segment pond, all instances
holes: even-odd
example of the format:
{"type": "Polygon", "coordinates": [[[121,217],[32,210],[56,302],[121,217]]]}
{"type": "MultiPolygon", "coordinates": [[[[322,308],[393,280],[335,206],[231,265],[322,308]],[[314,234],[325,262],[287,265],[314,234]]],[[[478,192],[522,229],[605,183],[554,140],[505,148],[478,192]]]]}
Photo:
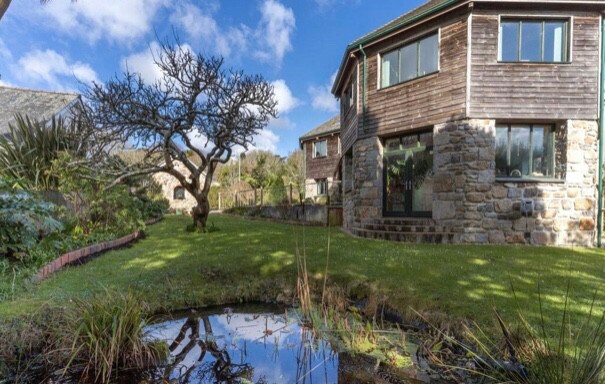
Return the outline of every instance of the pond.
{"type": "MultiPolygon", "coordinates": [[[[168,364],[157,371],[156,375],[165,382],[198,384],[215,383],[342,383],[367,382],[367,377],[362,379],[359,372],[364,372],[363,365],[378,366],[375,361],[362,361],[347,354],[339,354],[329,342],[317,337],[310,329],[301,325],[296,312],[285,310],[278,311],[247,307],[238,309],[224,308],[221,313],[192,312],[177,315],[148,327],[149,338],[165,341],[169,347],[170,353],[168,364]]],[[[415,383],[418,381],[399,378],[394,381],[375,378],[378,383],[415,383]]]]}

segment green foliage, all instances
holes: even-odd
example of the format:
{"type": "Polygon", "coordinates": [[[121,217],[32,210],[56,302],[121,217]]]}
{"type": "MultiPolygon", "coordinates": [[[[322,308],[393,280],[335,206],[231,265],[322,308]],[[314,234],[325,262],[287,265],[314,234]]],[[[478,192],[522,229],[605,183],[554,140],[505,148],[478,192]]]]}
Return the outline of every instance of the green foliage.
{"type": "Polygon", "coordinates": [[[16,125],[10,125],[8,135],[0,137],[0,176],[9,177],[17,181],[21,187],[39,190],[52,190],[57,189],[60,183],[59,179],[50,172],[53,163],[64,151],[76,155],[83,150],[77,137],[78,124],[67,124],[63,119],[53,120],[49,123],[31,121],[28,117],[16,116],[16,125]]]}
{"type": "Polygon", "coordinates": [[[107,291],[91,298],[76,300],[73,310],[69,314],[69,323],[73,325],[75,330],[71,346],[70,361],[67,368],[74,366],[81,372],[81,377],[99,383],[110,383],[118,370],[133,368],[144,368],[165,358],[167,350],[165,346],[158,343],[146,344],[145,339],[145,327],[148,323],[145,304],[135,295],[131,293],[120,293],[107,291]]]}
{"type": "Polygon", "coordinates": [[[0,256],[17,257],[22,258],[25,252],[34,247],[41,238],[62,229],[62,224],[54,218],[55,208],[52,204],[39,200],[30,193],[12,188],[7,182],[0,178],[0,256]]]}

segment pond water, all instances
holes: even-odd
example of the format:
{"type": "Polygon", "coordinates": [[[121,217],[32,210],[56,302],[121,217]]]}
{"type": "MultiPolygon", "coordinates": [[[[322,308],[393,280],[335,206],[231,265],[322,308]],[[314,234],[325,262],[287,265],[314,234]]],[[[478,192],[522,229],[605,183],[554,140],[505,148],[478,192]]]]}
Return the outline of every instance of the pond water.
{"type": "Polygon", "coordinates": [[[338,355],[327,341],[315,338],[309,329],[301,326],[296,315],[287,311],[275,312],[244,311],[225,308],[222,314],[207,314],[200,312],[187,313],[148,327],[149,335],[152,339],[163,340],[168,344],[171,356],[167,365],[158,372],[164,379],[172,382],[197,384],[212,383],[338,383],[338,355]]]}

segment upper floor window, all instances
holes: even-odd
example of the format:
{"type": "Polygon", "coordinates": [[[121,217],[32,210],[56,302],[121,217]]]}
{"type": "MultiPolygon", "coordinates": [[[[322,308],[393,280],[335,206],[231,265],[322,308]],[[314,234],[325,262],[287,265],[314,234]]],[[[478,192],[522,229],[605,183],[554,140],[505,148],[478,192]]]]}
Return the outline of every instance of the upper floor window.
{"type": "Polygon", "coordinates": [[[553,125],[535,124],[498,124],[496,128],[496,177],[501,178],[555,178],[555,152],[554,129],[553,125]]]}
{"type": "Polygon", "coordinates": [[[395,50],[383,54],[381,58],[381,87],[386,87],[413,79],[439,71],[439,40],[438,33],[433,34],[425,37],[403,46],[395,50]]]}
{"type": "Polygon", "coordinates": [[[313,158],[317,158],[326,157],[327,155],[327,140],[321,140],[323,141],[318,141],[313,143],[313,158]]]}
{"type": "Polygon", "coordinates": [[[499,50],[499,60],[505,62],[536,62],[553,63],[568,62],[570,54],[569,43],[569,20],[512,19],[502,19],[500,25],[499,50]]]}
{"type": "Polygon", "coordinates": [[[356,102],[356,87],[357,89],[356,81],[353,80],[345,89],[342,99],[343,109],[347,110],[352,107],[355,106],[356,102]]]}

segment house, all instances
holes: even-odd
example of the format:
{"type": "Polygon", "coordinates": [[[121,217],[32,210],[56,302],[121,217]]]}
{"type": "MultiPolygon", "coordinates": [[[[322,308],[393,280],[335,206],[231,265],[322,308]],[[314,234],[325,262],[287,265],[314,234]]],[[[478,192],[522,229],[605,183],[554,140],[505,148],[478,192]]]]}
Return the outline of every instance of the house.
{"type": "Polygon", "coordinates": [[[600,96],[602,37],[604,1],[545,1],[433,0],[352,42],[347,48],[331,92],[340,99],[345,228],[354,235],[403,241],[490,244],[512,243],[546,245],[577,245],[592,246],[599,235],[601,205],[598,200],[600,128],[603,120],[600,96]]]}
{"type": "MultiPolygon", "coordinates": [[[[192,210],[197,204],[195,198],[181,186],[180,182],[173,176],[167,173],[161,172],[153,175],[154,180],[161,186],[163,197],[168,200],[170,209],[171,211],[186,214],[190,214],[192,210]]],[[[175,160],[175,169],[183,175],[190,175],[189,171],[183,163],[175,160]]],[[[191,160],[198,165],[201,161],[197,156],[191,160]]],[[[203,184],[205,177],[205,173],[203,173],[200,179],[201,183],[203,184]]],[[[212,181],[212,187],[218,187],[219,183],[212,181]]]]}
{"type": "Polygon", "coordinates": [[[339,188],[338,180],[339,170],[339,162],[341,157],[340,142],[340,116],[334,116],[334,117],[308,132],[299,138],[300,146],[304,154],[305,174],[305,197],[316,200],[329,194],[329,189],[339,188]]]}
{"type": "Polygon", "coordinates": [[[37,121],[47,121],[53,118],[67,118],[71,116],[72,108],[81,101],[80,95],[73,93],[55,92],[0,86],[0,135],[6,135],[9,130],[9,124],[15,125],[15,116],[19,114],[32,120],[37,121]]]}

